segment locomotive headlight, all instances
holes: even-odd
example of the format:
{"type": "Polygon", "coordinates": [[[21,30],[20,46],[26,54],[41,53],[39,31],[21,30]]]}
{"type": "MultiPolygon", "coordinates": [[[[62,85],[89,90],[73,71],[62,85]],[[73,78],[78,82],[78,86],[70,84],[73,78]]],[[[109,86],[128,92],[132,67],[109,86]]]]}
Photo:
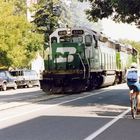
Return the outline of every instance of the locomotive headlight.
{"type": "Polygon", "coordinates": [[[67,35],[70,35],[71,33],[71,29],[69,27],[67,30],[67,35]]]}

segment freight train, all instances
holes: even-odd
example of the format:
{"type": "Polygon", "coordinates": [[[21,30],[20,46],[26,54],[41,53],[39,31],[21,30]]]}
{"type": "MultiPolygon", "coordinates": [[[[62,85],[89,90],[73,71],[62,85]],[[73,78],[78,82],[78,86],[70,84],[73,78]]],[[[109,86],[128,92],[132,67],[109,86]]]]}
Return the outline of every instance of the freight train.
{"type": "Polygon", "coordinates": [[[55,93],[64,92],[62,93],[70,92],[74,92],[74,93],[93,89],[120,83],[124,82],[124,77],[126,70],[132,62],[137,62],[138,57],[138,53],[136,49],[129,45],[125,45],[111,39],[105,36],[104,34],[93,31],[95,30],[84,28],[79,28],[73,27],[75,28],[58,28],[50,35],[49,52],[50,53],[46,54],[44,59],[45,69],[42,74],[42,78],[40,81],[40,86],[43,91],[50,93],[55,93]]]}

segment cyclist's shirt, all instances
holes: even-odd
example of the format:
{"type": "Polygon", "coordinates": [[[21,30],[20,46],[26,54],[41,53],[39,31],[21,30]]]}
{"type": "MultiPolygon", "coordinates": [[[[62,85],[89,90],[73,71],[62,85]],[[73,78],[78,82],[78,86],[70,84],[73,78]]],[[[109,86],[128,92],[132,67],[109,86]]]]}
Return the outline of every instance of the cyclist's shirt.
{"type": "Polygon", "coordinates": [[[126,78],[127,84],[131,91],[133,89],[135,91],[140,91],[140,70],[133,68],[129,69],[128,69],[126,74],[126,78]]]}

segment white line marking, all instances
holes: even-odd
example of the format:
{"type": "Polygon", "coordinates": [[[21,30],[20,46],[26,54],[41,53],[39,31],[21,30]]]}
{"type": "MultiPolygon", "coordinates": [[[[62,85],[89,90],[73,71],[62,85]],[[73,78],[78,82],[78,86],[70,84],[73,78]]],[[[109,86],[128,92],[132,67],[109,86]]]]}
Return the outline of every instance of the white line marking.
{"type": "Polygon", "coordinates": [[[51,108],[57,106],[67,103],[81,99],[92,96],[103,93],[108,91],[112,91],[111,90],[108,90],[104,91],[100,91],[96,93],[92,93],[92,94],[81,97],[80,97],[73,99],[62,102],[57,104],[45,106],[34,109],[27,112],[27,111],[22,113],[11,116],[10,116],[0,119],[0,122],[5,121],[10,119],[14,119],[14,118],[18,117],[32,113],[39,111],[43,109],[51,108]]]}
{"type": "Polygon", "coordinates": [[[117,116],[112,120],[96,131],[90,135],[86,138],[83,140],[92,140],[104,131],[111,126],[116,122],[130,111],[130,108],[128,109],[119,115],[117,116]]]}

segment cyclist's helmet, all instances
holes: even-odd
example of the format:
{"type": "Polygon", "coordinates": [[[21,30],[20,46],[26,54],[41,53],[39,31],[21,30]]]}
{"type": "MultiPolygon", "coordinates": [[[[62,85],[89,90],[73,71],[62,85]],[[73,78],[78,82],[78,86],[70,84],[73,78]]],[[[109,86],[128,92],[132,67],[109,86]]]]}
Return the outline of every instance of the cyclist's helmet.
{"type": "Polygon", "coordinates": [[[136,63],[132,63],[131,66],[131,68],[137,68],[137,64],[136,63]]]}

